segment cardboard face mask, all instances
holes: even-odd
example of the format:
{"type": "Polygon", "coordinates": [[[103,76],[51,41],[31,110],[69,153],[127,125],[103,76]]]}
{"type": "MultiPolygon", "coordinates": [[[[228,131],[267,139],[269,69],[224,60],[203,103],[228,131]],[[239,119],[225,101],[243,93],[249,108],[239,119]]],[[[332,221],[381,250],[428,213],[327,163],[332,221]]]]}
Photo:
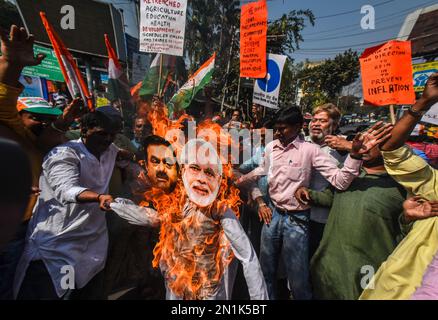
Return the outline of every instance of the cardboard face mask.
{"type": "Polygon", "coordinates": [[[202,208],[212,205],[216,199],[220,188],[222,176],[222,165],[219,157],[211,144],[203,140],[195,139],[189,141],[184,148],[181,155],[181,163],[183,167],[182,179],[188,196],[193,203],[202,208]]]}

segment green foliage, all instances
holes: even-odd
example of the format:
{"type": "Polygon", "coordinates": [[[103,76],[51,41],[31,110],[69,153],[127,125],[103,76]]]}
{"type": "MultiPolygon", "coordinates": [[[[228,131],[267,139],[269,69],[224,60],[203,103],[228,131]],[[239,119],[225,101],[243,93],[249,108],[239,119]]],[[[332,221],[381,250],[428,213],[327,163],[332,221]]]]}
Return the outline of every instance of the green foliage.
{"type": "Polygon", "coordinates": [[[269,23],[268,28],[268,40],[267,44],[269,52],[279,54],[288,55],[292,59],[291,53],[297,49],[299,49],[300,42],[303,42],[303,38],[301,34],[306,25],[306,19],[313,27],[315,19],[314,15],[311,10],[293,10],[286,14],[285,14],[280,18],[269,23]]]}
{"type": "MultiPolygon", "coordinates": [[[[217,53],[216,66],[213,78],[213,97],[220,101],[225,94],[225,105],[239,105],[246,111],[252,101],[252,88],[239,86],[240,72],[240,59],[239,55],[240,45],[239,33],[240,23],[240,10],[238,10],[239,1],[231,0],[193,0],[188,3],[185,50],[186,54],[186,59],[189,63],[189,73],[195,72],[200,66],[205,61],[215,52],[217,53]],[[238,91],[240,101],[236,101],[238,91]]],[[[295,80],[298,70],[290,56],[292,52],[299,48],[299,44],[304,40],[301,34],[307,23],[314,25],[315,18],[310,10],[293,10],[278,19],[268,22],[268,52],[279,54],[288,55],[290,59],[287,64],[284,72],[280,100],[286,102],[293,102],[296,94],[295,80]]]]}
{"type": "Polygon", "coordinates": [[[334,59],[329,59],[318,65],[313,67],[309,67],[304,69],[299,73],[298,78],[301,79],[301,88],[305,97],[301,100],[301,104],[308,110],[317,105],[328,102],[336,103],[337,97],[343,87],[350,84],[356,80],[359,74],[359,60],[358,53],[350,49],[341,54],[337,55],[334,59]]]}

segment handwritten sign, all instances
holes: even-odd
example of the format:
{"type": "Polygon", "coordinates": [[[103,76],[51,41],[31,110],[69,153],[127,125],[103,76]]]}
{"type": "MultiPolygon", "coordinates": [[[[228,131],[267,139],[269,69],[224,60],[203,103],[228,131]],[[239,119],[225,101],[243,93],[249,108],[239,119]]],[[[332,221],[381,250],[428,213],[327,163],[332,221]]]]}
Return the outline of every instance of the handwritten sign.
{"type": "Polygon", "coordinates": [[[183,56],[184,52],[184,41],[186,20],[187,0],[141,0],[140,49],[141,52],[160,53],[177,56],[183,56]]]}
{"type": "Polygon", "coordinates": [[[366,49],[360,58],[364,100],[366,104],[378,106],[397,104],[411,104],[415,103],[415,95],[412,76],[413,72],[411,58],[411,41],[396,41],[394,40],[378,46],[366,49]]]}
{"type": "Polygon", "coordinates": [[[432,106],[428,112],[424,115],[421,121],[432,124],[437,125],[438,125],[438,103],[436,103],[436,104],[432,106]]]}
{"type": "Polygon", "coordinates": [[[240,51],[240,77],[259,78],[265,78],[267,71],[266,60],[267,34],[267,22],[268,14],[266,1],[260,1],[244,5],[243,5],[241,10],[240,51]]]}

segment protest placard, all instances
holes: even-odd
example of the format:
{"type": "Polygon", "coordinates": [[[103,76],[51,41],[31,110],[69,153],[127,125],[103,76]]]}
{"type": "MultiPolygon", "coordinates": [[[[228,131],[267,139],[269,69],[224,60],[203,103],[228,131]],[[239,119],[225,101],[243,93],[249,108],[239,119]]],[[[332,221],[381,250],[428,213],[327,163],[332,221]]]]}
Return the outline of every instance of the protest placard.
{"type": "Polygon", "coordinates": [[[186,20],[187,0],[141,0],[140,51],[152,53],[160,53],[169,55],[180,56],[184,56],[184,41],[186,20]]]}
{"type": "Polygon", "coordinates": [[[424,122],[436,125],[438,125],[438,103],[434,105],[430,108],[430,109],[423,117],[421,121],[424,122]]]}
{"type": "Polygon", "coordinates": [[[396,41],[394,40],[378,46],[366,49],[360,58],[362,77],[364,103],[377,106],[407,104],[413,104],[415,101],[415,94],[413,86],[411,54],[411,45],[410,41],[396,41]]]}
{"type": "Polygon", "coordinates": [[[242,6],[241,15],[240,44],[240,77],[259,78],[264,78],[266,75],[266,58],[267,36],[267,22],[268,14],[266,2],[265,0],[247,4],[242,6]]]}

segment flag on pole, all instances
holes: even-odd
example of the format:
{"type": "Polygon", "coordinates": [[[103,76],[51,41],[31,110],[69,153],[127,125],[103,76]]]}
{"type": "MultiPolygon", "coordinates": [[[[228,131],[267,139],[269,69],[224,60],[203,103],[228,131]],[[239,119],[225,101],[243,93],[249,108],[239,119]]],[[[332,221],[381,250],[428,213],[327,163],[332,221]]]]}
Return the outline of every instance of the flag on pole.
{"type": "Polygon", "coordinates": [[[211,82],[214,69],[216,52],[209,60],[202,65],[200,69],[198,69],[194,75],[190,77],[188,81],[181,87],[168,104],[169,114],[179,110],[185,109],[189,107],[193,99],[199,91],[203,89],[207,84],[211,82]]]}
{"type": "Polygon", "coordinates": [[[111,45],[109,38],[106,33],[104,36],[109,58],[108,69],[109,80],[108,81],[108,97],[110,101],[114,101],[119,99],[124,100],[131,100],[130,90],[127,78],[119,61],[116,53],[114,49],[111,45]]]}
{"type": "Polygon", "coordinates": [[[150,66],[148,73],[145,78],[139,93],[140,97],[151,96],[161,93],[170,73],[172,72],[172,68],[176,66],[176,57],[174,56],[163,55],[162,64],[161,80],[160,77],[160,66],[161,54],[157,54],[153,60],[150,66]],[[160,92],[157,92],[158,82],[160,80],[160,92]]]}
{"type": "Polygon", "coordinates": [[[71,54],[51,25],[48,21],[45,13],[40,11],[40,16],[54,50],[56,56],[69,91],[72,97],[81,97],[90,109],[91,111],[93,108],[93,102],[87,86],[72,55],[71,54]]]}

